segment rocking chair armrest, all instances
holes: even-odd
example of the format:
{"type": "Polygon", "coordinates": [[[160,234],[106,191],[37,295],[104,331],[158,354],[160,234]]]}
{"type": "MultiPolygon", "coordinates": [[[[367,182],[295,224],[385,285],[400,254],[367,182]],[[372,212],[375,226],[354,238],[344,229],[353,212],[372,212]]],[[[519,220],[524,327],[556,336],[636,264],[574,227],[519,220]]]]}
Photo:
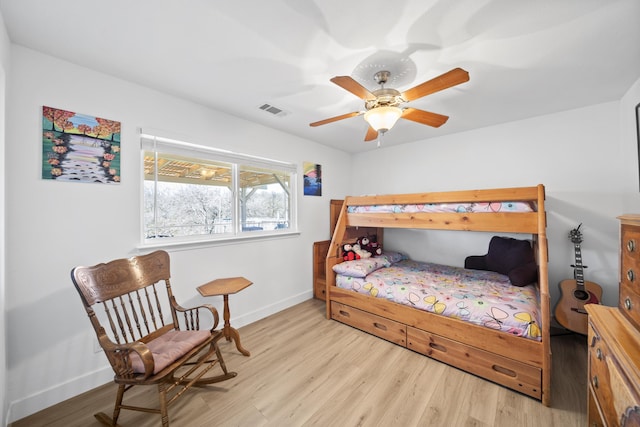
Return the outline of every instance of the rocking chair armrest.
{"type": "Polygon", "coordinates": [[[130,376],[133,371],[133,366],[131,361],[130,354],[136,352],[144,366],[144,378],[151,376],[154,370],[155,364],[152,352],[145,343],[138,341],[122,344],[116,344],[107,339],[108,343],[101,341],[101,345],[117,373],[118,376],[130,376]]]}
{"type": "MultiPolygon", "coordinates": [[[[219,316],[218,312],[214,306],[210,304],[204,304],[197,306],[189,308],[185,308],[181,306],[176,302],[174,300],[173,305],[176,311],[179,312],[188,314],[197,313],[201,310],[205,312],[210,312],[213,318],[213,325],[210,329],[212,333],[217,327],[219,323],[219,316]]],[[[194,329],[200,329],[195,327],[194,329]]]]}

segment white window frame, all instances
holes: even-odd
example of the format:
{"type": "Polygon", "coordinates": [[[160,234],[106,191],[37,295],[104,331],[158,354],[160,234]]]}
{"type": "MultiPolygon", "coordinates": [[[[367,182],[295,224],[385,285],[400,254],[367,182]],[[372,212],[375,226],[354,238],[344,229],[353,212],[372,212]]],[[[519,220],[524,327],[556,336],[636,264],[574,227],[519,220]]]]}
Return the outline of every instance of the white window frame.
{"type": "Polygon", "coordinates": [[[140,130],[140,136],[141,190],[140,195],[140,222],[141,248],[163,247],[187,245],[201,245],[267,238],[288,237],[299,234],[297,215],[297,193],[298,169],[296,164],[266,158],[248,155],[210,147],[144,132],[140,130]],[[227,163],[231,165],[233,175],[232,196],[232,232],[228,233],[159,238],[145,238],[145,222],[144,187],[145,183],[144,168],[144,155],[145,151],[159,152],[227,163]],[[239,180],[238,176],[241,165],[280,170],[290,175],[289,202],[289,227],[284,229],[243,231],[240,216],[239,180]]]}

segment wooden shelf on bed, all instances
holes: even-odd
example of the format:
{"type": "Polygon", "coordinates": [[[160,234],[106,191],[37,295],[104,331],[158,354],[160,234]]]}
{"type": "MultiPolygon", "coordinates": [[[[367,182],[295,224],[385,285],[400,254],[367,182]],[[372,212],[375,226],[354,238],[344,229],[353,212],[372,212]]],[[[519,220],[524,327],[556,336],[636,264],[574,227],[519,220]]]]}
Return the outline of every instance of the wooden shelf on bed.
{"type": "MultiPolygon", "coordinates": [[[[316,299],[325,300],[326,288],[326,276],[325,267],[327,255],[331,240],[315,241],[313,247],[313,294],[316,299]]],[[[330,220],[330,234],[333,235],[344,201],[339,199],[331,199],[329,208],[330,220]]]]}
{"type": "Polygon", "coordinates": [[[324,301],[326,298],[326,275],[325,270],[326,258],[330,243],[329,239],[324,241],[314,242],[313,247],[313,293],[314,297],[324,301]]]}

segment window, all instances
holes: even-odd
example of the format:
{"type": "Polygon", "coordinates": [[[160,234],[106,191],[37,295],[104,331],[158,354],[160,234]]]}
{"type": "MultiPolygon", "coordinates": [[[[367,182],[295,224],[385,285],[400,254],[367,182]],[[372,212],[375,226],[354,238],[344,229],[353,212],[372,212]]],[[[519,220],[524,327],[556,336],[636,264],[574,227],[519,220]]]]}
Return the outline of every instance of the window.
{"type": "Polygon", "coordinates": [[[141,140],[144,176],[143,201],[143,241],[148,244],[164,242],[186,242],[281,234],[296,230],[295,201],[296,166],[292,164],[225,151],[160,137],[143,134],[141,140]]]}

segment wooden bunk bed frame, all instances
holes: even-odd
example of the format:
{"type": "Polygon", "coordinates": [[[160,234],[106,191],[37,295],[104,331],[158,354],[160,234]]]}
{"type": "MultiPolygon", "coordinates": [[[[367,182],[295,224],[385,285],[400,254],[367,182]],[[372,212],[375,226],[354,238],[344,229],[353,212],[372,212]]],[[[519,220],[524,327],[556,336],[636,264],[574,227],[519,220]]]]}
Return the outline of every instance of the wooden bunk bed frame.
{"type": "Polygon", "coordinates": [[[546,406],[550,406],[551,369],[550,326],[550,303],[548,280],[548,256],[544,185],[530,187],[410,194],[346,197],[331,242],[326,261],[326,318],[342,322],[481,377],[540,400],[546,406]],[[343,242],[353,242],[358,236],[376,233],[381,243],[383,228],[404,228],[517,233],[531,234],[538,268],[542,340],[538,341],[531,340],[396,303],[336,287],[336,274],[331,267],[343,261],[340,253],[343,242]],[[395,204],[454,203],[481,203],[503,201],[533,202],[537,211],[528,213],[505,212],[485,213],[347,213],[348,206],[395,204]]]}

